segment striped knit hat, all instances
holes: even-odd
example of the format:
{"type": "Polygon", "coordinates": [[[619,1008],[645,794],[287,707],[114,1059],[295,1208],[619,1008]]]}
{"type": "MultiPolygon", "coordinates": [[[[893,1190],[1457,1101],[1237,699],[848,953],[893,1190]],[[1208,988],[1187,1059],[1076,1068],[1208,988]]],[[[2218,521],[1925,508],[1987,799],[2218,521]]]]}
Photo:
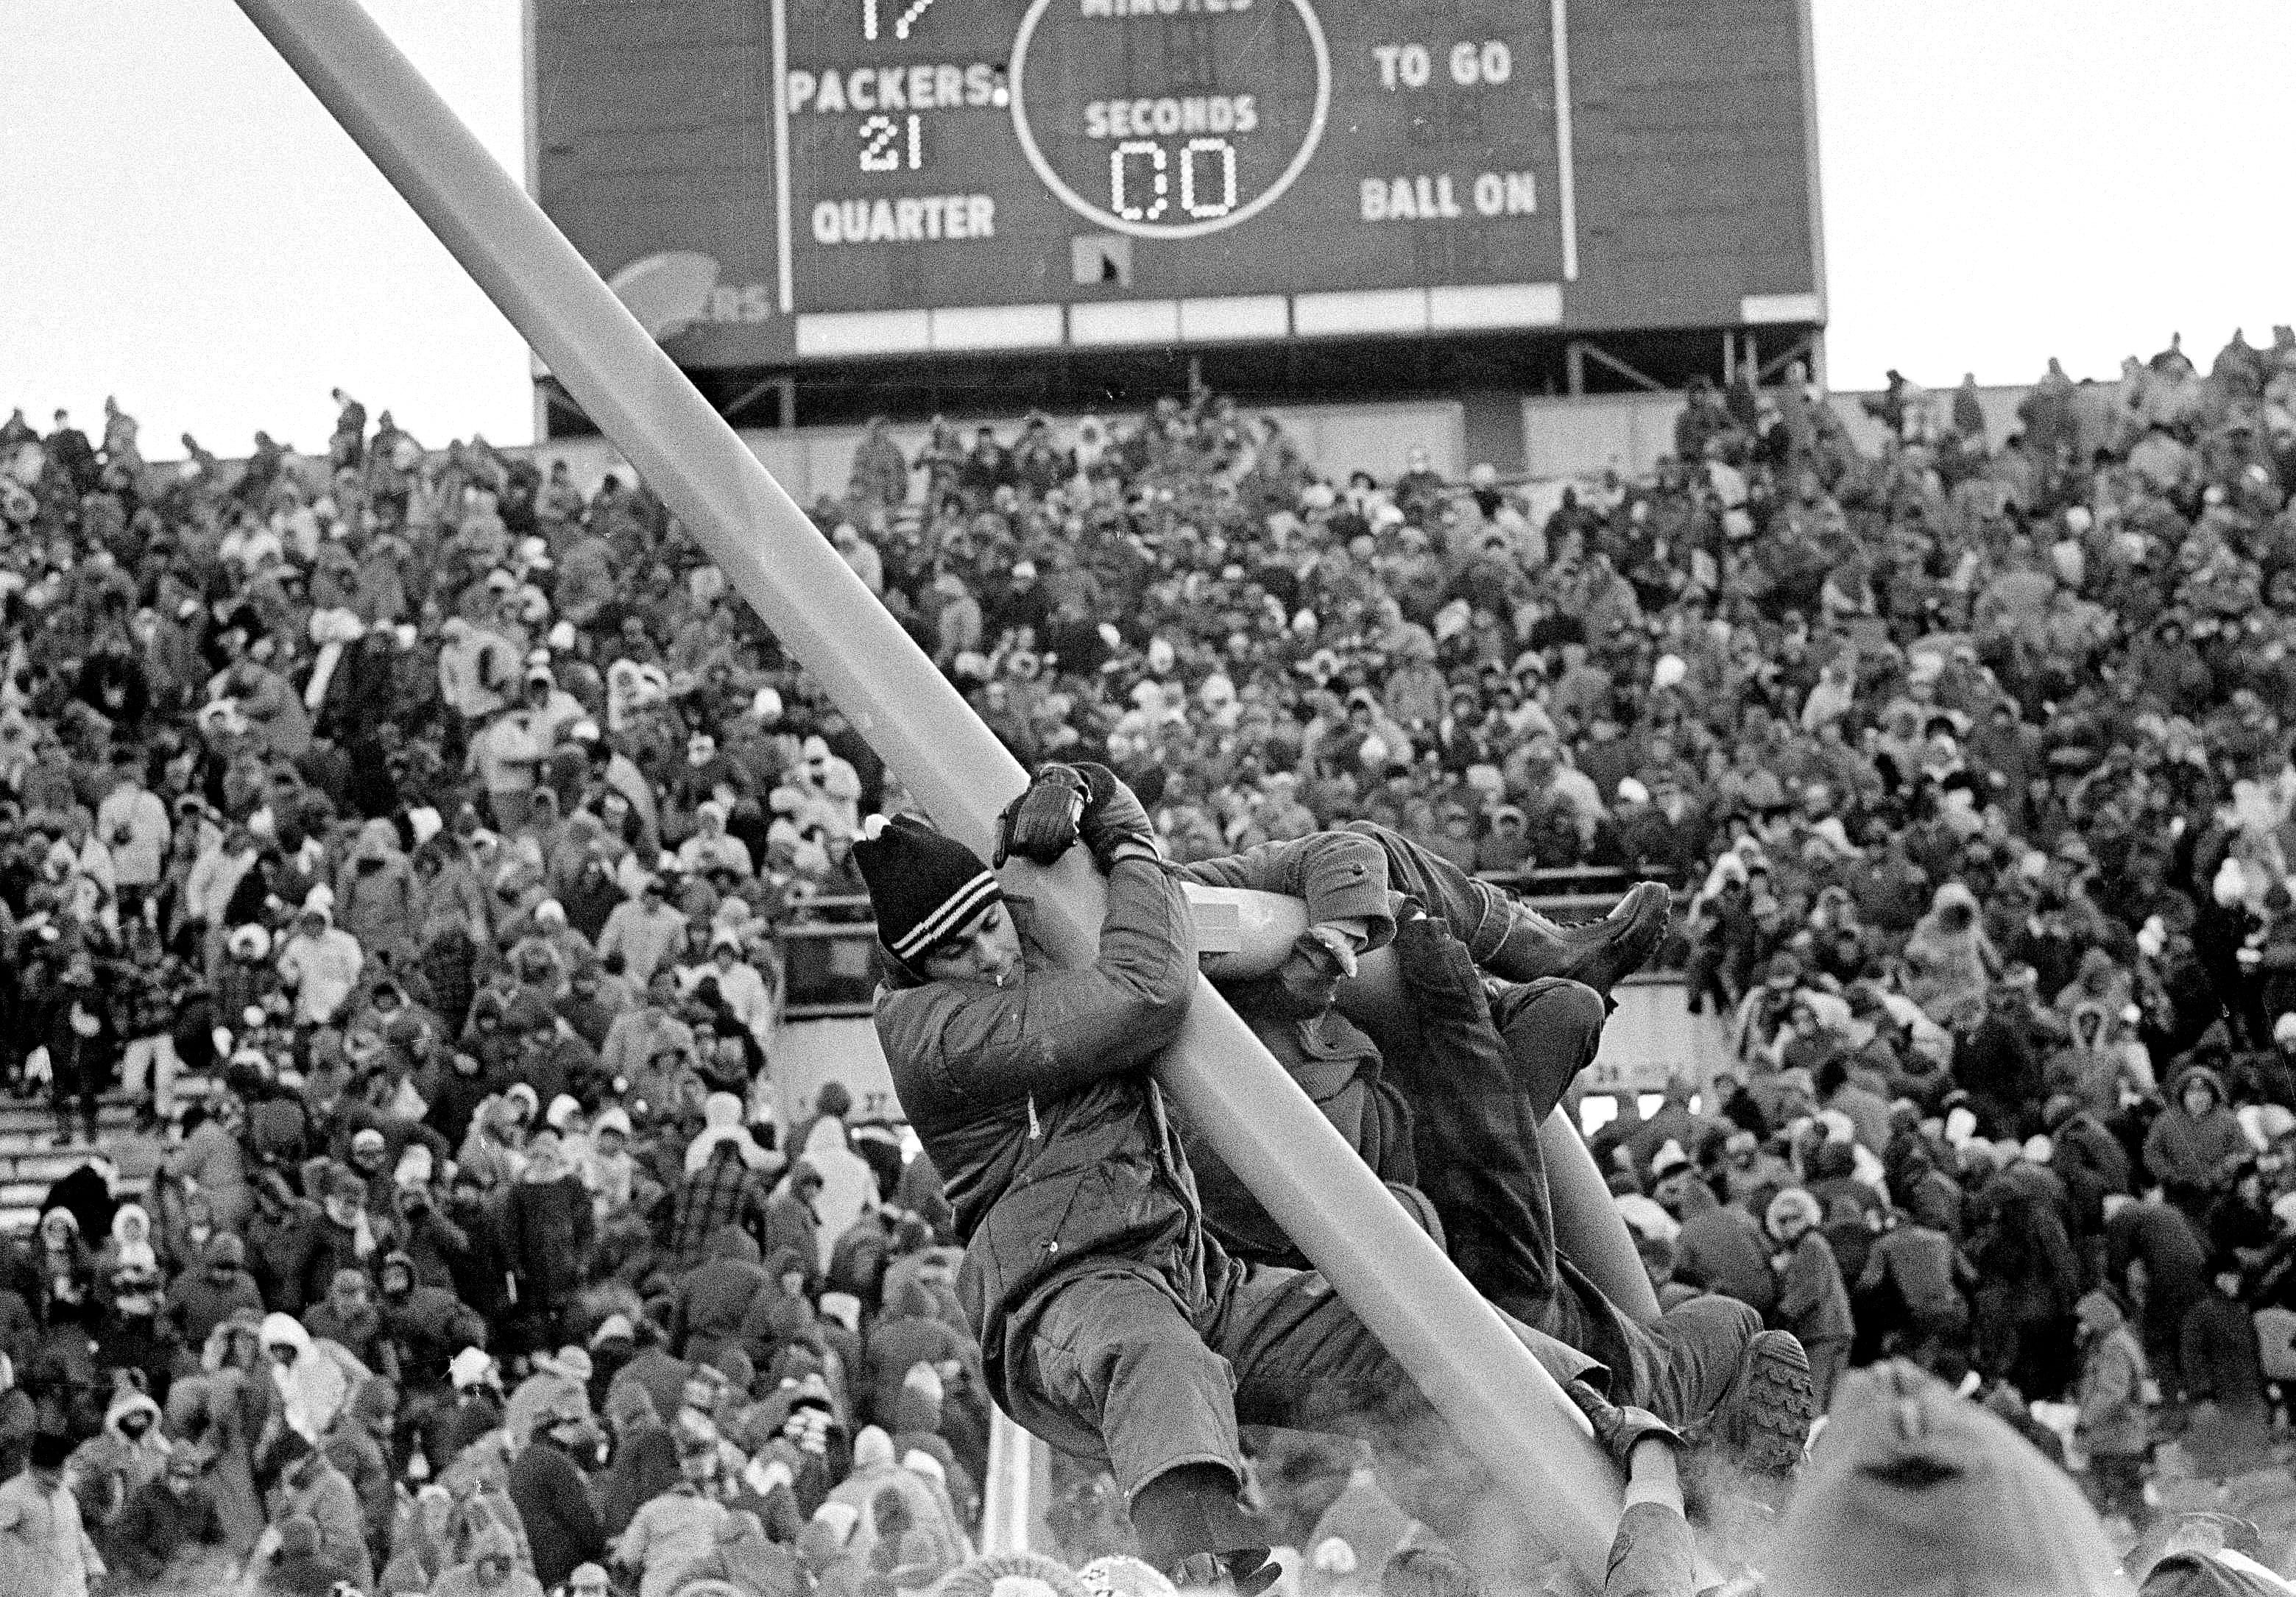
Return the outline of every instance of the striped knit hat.
{"type": "Polygon", "coordinates": [[[872,898],[881,945],[902,968],[914,971],[918,957],[975,920],[1003,896],[995,875],[972,850],[907,815],[890,818],[872,816],[852,851],[872,898]]]}

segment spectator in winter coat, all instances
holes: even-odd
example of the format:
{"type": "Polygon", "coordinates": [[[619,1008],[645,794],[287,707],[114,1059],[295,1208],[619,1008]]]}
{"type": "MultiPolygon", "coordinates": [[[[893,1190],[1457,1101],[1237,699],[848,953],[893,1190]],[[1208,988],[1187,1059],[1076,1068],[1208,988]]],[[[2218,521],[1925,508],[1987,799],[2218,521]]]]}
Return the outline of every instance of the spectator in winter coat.
{"type": "Polygon", "coordinates": [[[341,1270],[371,1274],[390,1239],[381,1216],[367,1208],[368,1183],[348,1166],[327,1164],[316,1183],[322,1197],[321,1210],[313,1230],[314,1244],[301,1279],[301,1302],[306,1306],[316,1305],[326,1297],[341,1270]]]}
{"type": "Polygon", "coordinates": [[[95,833],[111,851],[115,887],[128,918],[139,913],[144,899],[159,882],[173,831],[166,805],[143,784],[143,753],[132,745],[122,745],[114,757],[113,786],[96,810],[95,833]]]}
{"type": "Polygon", "coordinates": [[[559,1323],[580,1282],[580,1268],[595,1228],[590,1200],[577,1175],[565,1164],[555,1132],[538,1132],[527,1146],[528,1167],[510,1192],[504,1206],[504,1237],[512,1275],[517,1285],[519,1310],[540,1345],[548,1346],[558,1339],[559,1323]]]}
{"type": "Polygon", "coordinates": [[[101,1430],[73,1453],[69,1470],[83,1521],[92,1527],[107,1527],[117,1518],[130,1493],[160,1478],[170,1450],[159,1405],[136,1387],[123,1383],[112,1395],[101,1430]]]}
{"type": "Polygon", "coordinates": [[[679,1478],[676,1439],[659,1417],[652,1397],[644,1385],[635,1381],[626,1386],[617,1385],[607,1398],[606,1417],[614,1439],[611,1463],[596,1483],[595,1499],[603,1533],[619,1538],[640,1508],[675,1486],[679,1478]]]}
{"type": "Polygon", "coordinates": [[[2142,1347],[2152,1369],[2171,1385],[2185,1318],[2207,1293],[2206,1251],[2196,1226],[2180,1211],[2151,1197],[2142,1201],[2121,1194],[2104,1199],[2106,1256],[2104,1277],[2109,1287],[2128,1293],[2134,1285],[2131,1266],[2142,1265],[2142,1347]]]}
{"type": "Polygon", "coordinates": [[[1820,1228],[1821,1217],[1816,1199],[1800,1189],[1787,1189],[1770,1200],[1764,1229],[1784,1251],[1779,1258],[1780,1292],[1772,1319],[1798,1336],[1809,1357],[1812,1381],[1821,1413],[1830,1400],[1833,1383],[1846,1365],[1854,1330],[1847,1291],[1835,1257],[1820,1228]]]}
{"type": "MultiPolygon", "coordinates": [[[[882,416],[870,419],[854,454],[848,496],[859,504],[891,506],[904,503],[908,498],[910,467],[890,431],[889,420],[882,416]]],[[[851,533],[850,526],[840,526],[839,532],[851,533]]]]}
{"type": "Polygon", "coordinates": [[[2144,1388],[2152,1374],[2144,1351],[2112,1298],[2100,1290],[2086,1294],[2076,1306],[2083,1362],[2078,1395],[2078,1430],[2090,1458],[2090,1475],[2102,1514],[2121,1513],[2140,1525],[2144,1517],[2143,1468],[2152,1441],[2144,1388]]]}
{"type": "Polygon", "coordinates": [[[2170,1083],[2169,1105],[2153,1122],[2144,1140],[2144,1163],[2153,1180],[2161,1186],[2169,1200],[2197,1222],[2202,1220],[2210,1203],[2229,1183],[2231,1162],[2250,1151],[2246,1138],[2227,1102],[2222,1078],[2208,1068],[2195,1064],[2170,1083]]]}
{"type": "Polygon", "coordinates": [[[535,1576],[519,1565],[517,1541],[510,1530],[498,1522],[489,1521],[472,1538],[467,1560],[441,1572],[430,1587],[430,1597],[543,1597],[544,1588],[535,1576]]]}
{"type": "Polygon", "coordinates": [[[2210,1291],[2185,1314],[2180,1338],[2180,1371],[2186,1401],[2194,1405],[2184,1440],[2198,1478],[2220,1480],[2271,1466],[2272,1406],[2266,1388],[2257,1323],[2240,1296],[2241,1273],[2228,1263],[2212,1274],[2210,1291]]]}
{"type": "Polygon", "coordinates": [[[143,1580],[160,1584],[177,1566],[177,1560],[201,1550],[222,1551],[226,1537],[212,1495],[201,1480],[209,1455],[197,1444],[179,1444],[169,1454],[161,1477],[134,1490],[106,1536],[114,1564],[143,1580]]]}
{"type": "Polygon", "coordinates": [[[449,1216],[466,1239],[466,1248],[460,1255],[449,1257],[453,1293],[469,1308],[489,1323],[500,1323],[506,1303],[511,1270],[505,1229],[486,1186],[474,1172],[466,1167],[456,1170],[449,1187],[449,1216]]]}
{"type": "Polygon", "coordinates": [[[545,1418],[530,1443],[511,1465],[507,1487],[524,1527],[534,1560],[534,1576],[546,1589],[556,1590],[577,1567],[605,1557],[608,1544],[586,1477],[576,1459],[594,1455],[599,1437],[586,1405],[568,1405],[545,1418]]]}
{"type": "Polygon", "coordinates": [[[335,912],[340,927],[369,954],[385,954],[396,961],[410,961],[419,949],[418,906],[413,875],[394,825],[385,819],[367,821],[340,875],[335,912]]]}
{"type": "Polygon", "coordinates": [[[327,1220],[319,1203],[295,1195],[277,1170],[263,1170],[253,1184],[253,1213],[247,1224],[247,1265],[266,1303],[286,1314],[299,1314],[309,1300],[307,1290],[327,1220]]]}
{"type": "Polygon", "coordinates": [[[597,940],[597,953],[601,962],[611,962],[617,954],[622,958],[622,974],[634,982],[649,985],[656,970],[682,944],[686,930],[686,915],[668,904],[666,886],[658,874],[649,874],[641,884],[637,896],[620,904],[610,913],[597,940]]]}
{"type": "Polygon", "coordinates": [[[680,993],[673,970],[660,966],[644,983],[645,1002],[614,1017],[600,1051],[601,1068],[607,1077],[636,1080],[642,1068],[652,1062],[666,1041],[675,1052],[690,1061],[696,1056],[693,1028],[677,1017],[680,993]]]}
{"type": "Polygon", "coordinates": [[[1693,1167],[1686,1165],[1671,1180],[1661,1180],[1659,1197],[1682,1224],[1675,1242],[1675,1277],[1694,1287],[1738,1298],[1767,1317],[1775,1307],[1778,1289],[1759,1223],[1738,1204],[1723,1205],[1693,1167]]]}
{"type": "Polygon", "coordinates": [[[259,1597],[332,1597],[345,1583],[356,1583],[355,1566],[347,1559],[323,1547],[320,1528],[310,1514],[296,1514],[281,1521],[275,1527],[275,1544],[266,1554],[258,1548],[254,1589],[259,1597]]]}
{"type": "Polygon", "coordinates": [[[713,1239],[728,1225],[765,1234],[769,1201],[763,1181],[743,1161],[742,1142],[729,1138],[718,1141],[707,1151],[703,1163],[685,1176],[677,1195],[672,1229],[672,1248],[679,1259],[689,1265],[701,1263],[707,1256],[713,1239]]]}
{"type": "Polygon", "coordinates": [[[53,1145],[61,1148],[73,1142],[71,1105],[77,1102],[82,1145],[97,1145],[99,1095],[109,1084],[119,1041],[108,1003],[96,984],[94,962],[85,952],[76,952],[65,962],[37,1040],[47,1058],[49,1096],[56,1128],[53,1145]]]}
{"type": "Polygon", "coordinates": [[[471,1445],[489,1432],[504,1428],[505,1415],[496,1361],[474,1346],[458,1352],[447,1364],[447,1377],[452,1393],[451,1403],[434,1410],[424,1424],[423,1445],[435,1470],[443,1472],[471,1445]]]}
{"type": "Polygon", "coordinates": [[[1976,1272],[1950,1239],[1902,1209],[1892,1211],[1890,1226],[1873,1245],[1856,1290],[1861,1304],[1872,1302],[1874,1314],[1883,1322],[1883,1347],[1917,1357],[1940,1346],[1958,1345],[1967,1335],[1970,1309],[1965,1290],[1975,1283],[1976,1272]]]}
{"type": "Polygon", "coordinates": [[[390,1380],[376,1375],[362,1381],[321,1441],[322,1452],[350,1484],[363,1512],[366,1544],[372,1549],[388,1549],[395,1505],[393,1433],[398,1413],[398,1390],[390,1380]]]}
{"type": "Polygon", "coordinates": [[[338,1345],[362,1364],[387,1374],[391,1371],[390,1353],[380,1313],[373,1300],[373,1284],[365,1273],[354,1269],[339,1269],[324,1298],[306,1309],[300,1319],[314,1339],[324,1339],[338,1345]]]}
{"type": "Polygon", "coordinates": [[[832,1244],[877,1204],[877,1180],[867,1161],[854,1151],[848,1129],[842,1118],[825,1115],[814,1123],[795,1156],[822,1179],[810,1205],[818,1220],[819,1268],[825,1271],[832,1244]]]}
{"type": "Polygon", "coordinates": [[[820,1324],[807,1288],[809,1260],[798,1247],[780,1248],[767,1262],[768,1280],[752,1301],[740,1330],[740,1341],[758,1360],[769,1361],[778,1348],[790,1345],[821,1346],[820,1324]]]}
{"type": "Polygon", "coordinates": [[[1989,982],[2002,965],[1983,930],[1975,897],[1967,887],[1955,880],[1937,888],[1930,911],[1914,929],[1903,952],[1907,968],[1906,993],[1931,1020],[1948,1027],[1968,1024],[1982,1011],[1989,982]]]}
{"type": "Polygon", "coordinates": [[[800,1157],[767,1207],[765,1220],[765,1251],[777,1255],[783,1249],[795,1249],[808,1262],[809,1290],[816,1286],[824,1265],[823,1229],[815,1203],[824,1186],[823,1178],[808,1161],[800,1157]]]}
{"type": "Polygon", "coordinates": [[[896,1413],[906,1380],[919,1364],[936,1369],[953,1364],[963,1370],[973,1370],[979,1361],[972,1345],[939,1319],[931,1296],[914,1281],[898,1283],[884,1314],[871,1331],[862,1380],[862,1413],[890,1431],[899,1429],[896,1413]]]}
{"type": "Polygon", "coordinates": [[[2109,1194],[2128,1194],[2131,1181],[2127,1148],[2094,1115],[2070,1097],[2062,1095],[2051,1098],[2043,1111],[2052,1145],[2050,1167],[2065,1183],[2079,1234],[2091,1237],[2101,1234],[2103,1227],[2103,1200],[2109,1194]]]}
{"type": "Polygon", "coordinates": [[[299,1432],[291,1429],[282,1433],[274,1445],[274,1459],[280,1470],[270,1504],[271,1525],[280,1529],[283,1552],[287,1540],[283,1529],[290,1519],[302,1518],[315,1524],[317,1531],[316,1556],[337,1562],[351,1573],[348,1577],[363,1592],[373,1588],[373,1570],[361,1509],[352,1486],[333,1465],[299,1432]]]}
{"type": "Polygon", "coordinates": [[[693,1363],[709,1363],[721,1348],[734,1342],[752,1302],[768,1282],[757,1241],[735,1224],[721,1227],[709,1240],[709,1257],[681,1276],[671,1299],[671,1348],[693,1363]]]}
{"type": "Polygon", "coordinates": [[[61,1431],[41,1430],[32,1439],[29,1467],[0,1486],[0,1589],[13,1597],[87,1597],[106,1571],[103,1562],[85,1530],[73,1494],[63,1483],[70,1442],[61,1431]]]}
{"type": "Polygon", "coordinates": [[[202,1260],[187,1267],[169,1287],[163,1319],[180,1346],[191,1350],[202,1347],[214,1329],[241,1312],[261,1316],[265,1298],[244,1265],[247,1247],[237,1234],[223,1233],[211,1238],[202,1260]]]}
{"type": "Polygon", "coordinates": [[[890,1494],[906,1511],[906,1529],[922,1530],[933,1550],[935,1562],[945,1567],[962,1559],[969,1552],[960,1527],[951,1522],[928,1478],[898,1464],[890,1436],[877,1426],[865,1427],[856,1437],[852,1471],[830,1493],[829,1503],[850,1505],[860,1516],[853,1534],[853,1544],[865,1558],[882,1540],[898,1551],[904,1538],[880,1523],[880,1511],[890,1506],[884,1499],[890,1494]]]}
{"type": "Polygon", "coordinates": [[[309,1441],[323,1437],[348,1403],[357,1384],[366,1374],[338,1346],[316,1341],[299,1320],[283,1314],[266,1314],[260,1327],[261,1342],[268,1358],[268,1373],[278,1397],[281,1419],[288,1428],[309,1441]]]}
{"type": "Polygon", "coordinates": [[[717,1458],[715,1451],[697,1448],[680,1452],[680,1479],[673,1487],[644,1503],[615,1542],[612,1561],[639,1575],[639,1597],[673,1597],[689,1569],[713,1553],[721,1531],[729,1521],[730,1512],[713,1493],[717,1458]]]}
{"type": "Polygon", "coordinates": [[[218,1233],[238,1233],[247,1225],[254,1202],[246,1176],[244,1150],[227,1121],[217,1115],[204,1115],[162,1167],[168,1177],[193,1186],[207,1198],[218,1233]]]}
{"type": "Polygon", "coordinates": [[[283,978],[295,991],[295,1017],[299,1025],[324,1026],[334,1018],[354,992],[366,957],[357,938],[333,925],[332,897],[315,889],[304,903],[294,935],[289,938],[278,962],[283,978]]]}
{"type": "Polygon", "coordinates": [[[381,1265],[379,1298],[384,1332],[393,1350],[393,1360],[410,1392],[439,1396],[447,1390],[448,1361],[463,1347],[484,1345],[488,1338],[488,1321],[445,1286],[419,1282],[411,1257],[397,1253],[386,1256],[381,1265]]]}

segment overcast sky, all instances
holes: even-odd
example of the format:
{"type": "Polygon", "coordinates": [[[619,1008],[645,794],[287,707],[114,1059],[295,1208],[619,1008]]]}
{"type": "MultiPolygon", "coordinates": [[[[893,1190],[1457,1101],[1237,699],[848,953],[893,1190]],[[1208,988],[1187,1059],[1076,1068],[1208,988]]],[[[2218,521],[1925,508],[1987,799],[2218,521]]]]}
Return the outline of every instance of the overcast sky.
{"type": "MultiPolygon", "coordinates": [[[[146,454],[167,457],[186,428],[220,454],[242,454],[256,427],[306,449],[324,446],[338,384],[435,442],[475,430],[508,443],[532,437],[528,359],[514,335],[227,0],[6,0],[10,92],[0,99],[0,401],[41,419],[61,405],[93,430],[108,392],[144,420],[146,454]]],[[[2296,321],[2296,205],[2290,202],[2286,85],[2296,81],[2296,5],[2284,0],[1815,0],[1832,376],[1835,387],[1871,387],[1891,364],[1928,383],[2026,381],[2055,353],[2075,374],[2111,375],[2124,353],[2151,353],[2177,329],[2202,364],[2238,324],[2261,343],[2275,322],[2296,321]]],[[[513,172],[523,168],[517,0],[368,0],[373,12],[513,172]]]]}

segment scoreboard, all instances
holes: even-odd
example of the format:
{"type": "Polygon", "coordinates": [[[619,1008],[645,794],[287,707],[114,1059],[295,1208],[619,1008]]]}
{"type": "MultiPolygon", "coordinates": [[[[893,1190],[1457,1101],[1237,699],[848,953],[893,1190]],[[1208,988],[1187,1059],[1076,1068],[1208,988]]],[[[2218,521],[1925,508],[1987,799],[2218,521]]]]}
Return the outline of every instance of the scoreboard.
{"type": "Polygon", "coordinates": [[[742,367],[963,352],[1562,329],[1615,331],[1823,322],[1804,0],[529,0],[534,186],[544,207],[683,364],[742,367]]]}

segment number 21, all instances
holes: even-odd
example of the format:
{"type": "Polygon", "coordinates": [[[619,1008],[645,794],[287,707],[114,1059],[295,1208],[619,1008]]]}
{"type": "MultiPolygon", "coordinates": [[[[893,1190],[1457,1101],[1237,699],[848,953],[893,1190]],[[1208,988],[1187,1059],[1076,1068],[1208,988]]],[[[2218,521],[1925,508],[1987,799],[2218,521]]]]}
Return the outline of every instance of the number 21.
{"type": "Polygon", "coordinates": [[[902,144],[906,131],[906,166],[912,171],[922,168],[921,116],[913,112],[905,117],[906,127],[890,115],[873,115],[862,121],[859,131],[864,146],[859,157],[860,169],[870,172],[899,171],[904,164],[902,144]]]}

